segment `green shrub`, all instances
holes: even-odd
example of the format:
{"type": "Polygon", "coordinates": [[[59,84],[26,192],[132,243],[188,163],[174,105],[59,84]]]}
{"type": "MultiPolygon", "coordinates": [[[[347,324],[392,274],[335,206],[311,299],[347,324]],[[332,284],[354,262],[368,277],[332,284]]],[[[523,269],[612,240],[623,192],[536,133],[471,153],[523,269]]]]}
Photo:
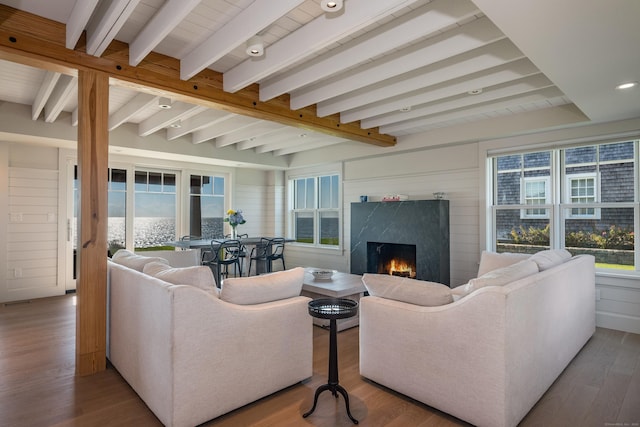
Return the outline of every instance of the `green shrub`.
{"type": "MultiPolygon", "coordinates": [[[[634,233],[635,232],[612,225],[608,229],[601,231],[594,230],[590,231],[586,231],[582,230],[574,232],[569,232],[565,234],[565,247],[607,249],[630,250],[634,250],[634,233]]],[[[524,244],[545,246],[549,245],[549,236],[550,224],[541,229],[537,228],[531,226],[527,228],[521,225],[517,229],[513,228],[510,233],[513,244],[524,244]]]]}
{"type": "Polygon", "coordinates": [[[605,240],[605,248],[610,249],[634,249],[634,232],[630,230],[625,230],[615,226],[616,225],[612,225],[607,232],[602,232],[602,236],[605,240]]]}
{"type": "Polygon", "coordinates": [[[527,228],[520,224],[519,229],[513,228],[510,233],[514,244],[526,244],[535,245],[548,246],[550,241],[549,237],[550,233],[550,226],[548,223],[543,229],[537,228],[531,226],[527,228]]]}

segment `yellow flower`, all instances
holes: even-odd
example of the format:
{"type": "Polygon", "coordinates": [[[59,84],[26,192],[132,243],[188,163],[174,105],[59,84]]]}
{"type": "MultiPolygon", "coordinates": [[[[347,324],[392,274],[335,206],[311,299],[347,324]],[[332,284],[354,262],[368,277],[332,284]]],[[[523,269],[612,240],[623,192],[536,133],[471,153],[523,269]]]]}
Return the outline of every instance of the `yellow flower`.
{"type": "Polygon", "coordinates": [[[233,209],[230,209],[227,211],[227,215],[232,215],[236,213],[233,209]]]}

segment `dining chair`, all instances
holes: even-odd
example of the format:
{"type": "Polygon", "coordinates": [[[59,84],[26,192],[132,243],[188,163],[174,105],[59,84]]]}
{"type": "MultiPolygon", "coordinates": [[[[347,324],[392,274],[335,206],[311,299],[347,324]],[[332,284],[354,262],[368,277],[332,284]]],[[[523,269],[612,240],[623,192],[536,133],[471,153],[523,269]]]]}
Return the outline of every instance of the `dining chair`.
{"type": "Polygon", "coordinates": [[[221,288],[221,280],[222,276],[228,277],[228,266],[234,264],[234,273],[239,272],[241,277],[242,272],[239,260],[240,246],[240,242],[237,240],[228,239],[221,242],[214,240],[211,241],[211,256],[207,259],[203,261],[203,265],[209,266],[213,271],[217,287],[221,288]]]}
{"type": "Polygon", "coordinates": [[[271,272],[272,270],[272,266],[273,262],[277,260],[281,260],[282,264],[283,270],[286,270],[284,256],[285,243],[285,239],[280,237],[271,239],[271,248],[269,254],[267,255],[268,265],[268,271],[271,272]]]}
{"type": "Polygon", "coordinates": [[[271,240],[267,238],[262,237],[259,242],[252,249],[249,258],[249,267],[247,271],[247,276],[250,276],[251,272],[251,268],[254,261],[256,262],[256,275],[258,275],[258,263],[262,263],[263,265],[267,265],[267,256],[269,252],[271,240]]]}
{"type": "Polygon", "coordinates": [[[266,272],[272,272],[272,262],[279,259],[282,261],[283,269],[285,269],[284,252],[284,238],[266,238],[262,237],[260,242],[252,249],[249,262],[249,267],[247,275],[250,275],[253,261],[256,261],[256,276],[258,273],[258,261],[265,265],[266,272]]]}
{"type": "Polygon", "coordinates": [[[242,271],[244,267],[245,261],[247,257],[247,250],[246,245],[242,243],[242,239],[247,238],[248,238],[248,234],[244,233],[246,234],[238,234],[237,236],[240,241],[240,250],[238,254],[239,260],[241,266],[240,271],[240,276],[242,276],[242,271]]]}
{"type": "MultiPolygon", "coordinates": [[[[247,256],[247,249],[245,244],[243,244],[241,239],[246,238],[248,238],[248,234],[244,233],[246,234],[238,234],[237,237],[240,242],[240,249],[238,253],[239,262],[240,266],[240,276],[242,276],[242,272],[244,268],[245,260],[247,256]]],[[[231,237],[230,233],[229,235],[225,235],[225,238],[231,238],[231,237]]]]}

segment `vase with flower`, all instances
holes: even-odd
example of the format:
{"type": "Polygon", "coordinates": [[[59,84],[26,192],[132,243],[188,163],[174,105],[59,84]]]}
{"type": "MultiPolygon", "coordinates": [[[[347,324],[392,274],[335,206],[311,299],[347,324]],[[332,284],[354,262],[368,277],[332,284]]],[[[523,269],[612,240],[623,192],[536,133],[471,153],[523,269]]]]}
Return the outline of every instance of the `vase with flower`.
{"type": "Polygon", "coordinates": [[[237,232],[236,228],[238,225],[246,223],[246,221],[243,216],[242,210],[236,210],[230,209],[226,212],[228,216],[224,219],[224,222],[228,222],[231,227],[232,231],[231,235],[232,239],[237,239],[237,232]]]}

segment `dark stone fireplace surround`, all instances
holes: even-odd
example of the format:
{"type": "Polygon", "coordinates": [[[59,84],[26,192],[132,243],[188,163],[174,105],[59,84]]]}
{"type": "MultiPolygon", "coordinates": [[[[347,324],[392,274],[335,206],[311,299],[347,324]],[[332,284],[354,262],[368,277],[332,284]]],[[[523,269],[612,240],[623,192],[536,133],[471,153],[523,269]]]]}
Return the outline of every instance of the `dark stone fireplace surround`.
{"type": "Polygon", "coordinates": [[[416,200],[415,201],[351,203],[351,273],[358,274],[376,271],[368,271],[367,260],[367,243],[371,242],[416,245],[416,279],[438,282],[449,285],[450,279],[449,211],[449,200],[416,200]]]}

